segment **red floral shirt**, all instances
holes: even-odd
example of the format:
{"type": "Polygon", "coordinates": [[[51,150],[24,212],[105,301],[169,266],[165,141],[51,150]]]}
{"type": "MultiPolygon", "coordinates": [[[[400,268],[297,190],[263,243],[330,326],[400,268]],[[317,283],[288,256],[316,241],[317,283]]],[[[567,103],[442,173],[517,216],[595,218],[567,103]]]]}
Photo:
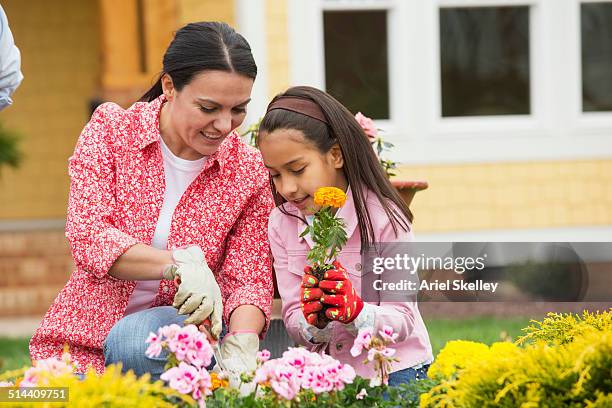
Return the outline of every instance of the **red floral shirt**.
{"type": "MultiPolygon", "coordinates": [[[[138,102],[126,110],[113,103],[102,104],[94,113],[81,135],[69,164],[71,183],[66,230],[76,267],[67,283],[51,306],[30,342],[30,353],[33,360],[62,355],[63,344],[68,344],[73,359],[82,373],[90,364],[101,374],[104,370],[103,343],[113,325],[122,318],[135,285],[134,281],[120,280],[109,275],[108,271],[118,257],[136,243],[151,244],[164,196],[165,183],[163,160],[160,148],[159,113],[164,100],[163,96],[150,103],[138,102]]],[[[267,227],[268,217],[274,205],[269,186],[269,176],[258,151],[244,144],[236,133],[232,133],[208,159],[199,175],[183,195],[173,215],[168,241],[168,248],[197,244],[204,250],[207,262],[216,277],[222,291],[225,323],[234,309],[240,305],[249,304],[259,307],[265,314],[267,327],[271,310],[273,291],[267,227]]],[[[171,281],[162,280],[153,306],[171,305],[176,289],[171,281]]]]}

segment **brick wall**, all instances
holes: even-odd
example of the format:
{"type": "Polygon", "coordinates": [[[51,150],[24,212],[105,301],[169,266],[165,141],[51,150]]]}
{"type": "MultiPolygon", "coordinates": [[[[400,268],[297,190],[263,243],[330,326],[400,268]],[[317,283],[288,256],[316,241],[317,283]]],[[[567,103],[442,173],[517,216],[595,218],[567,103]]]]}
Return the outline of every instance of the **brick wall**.
{"type": "Polygon", "coordinates": [[[73,263],[68,243],[62,230],[45,231],[0,232],[0,317],[41,315],[45,313],[56,296],[68,279],[73,267],[73,263]]]}

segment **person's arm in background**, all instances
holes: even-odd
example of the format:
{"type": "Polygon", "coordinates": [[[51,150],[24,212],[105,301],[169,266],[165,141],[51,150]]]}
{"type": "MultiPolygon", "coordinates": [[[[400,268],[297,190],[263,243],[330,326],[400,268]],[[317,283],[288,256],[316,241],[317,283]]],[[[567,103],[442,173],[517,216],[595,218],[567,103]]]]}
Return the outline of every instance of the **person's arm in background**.
{"type": "Polygon", "coordinates": [[[0,111],[12,103],[11,96],[15,90],[20,84],[23,78],[20,68],[21,64],[21,59],[19,50],[15,45],[13,37],[9,27],[7,17],[1,5],[0,6],[0,111]]]}

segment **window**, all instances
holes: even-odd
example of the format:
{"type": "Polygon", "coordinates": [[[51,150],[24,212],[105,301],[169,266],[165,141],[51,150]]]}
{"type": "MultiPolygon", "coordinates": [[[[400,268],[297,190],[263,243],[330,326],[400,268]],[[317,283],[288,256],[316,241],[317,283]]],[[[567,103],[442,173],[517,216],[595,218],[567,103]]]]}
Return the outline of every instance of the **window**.
{"type": "Polygon", "coordinates": [[[515,7],[466,7],[440,8],[439,12],[442,116],[447,117],[489,115],[526,115],[531,113],[530,86],[530,61],[529,6],[517,6],[515,7]]]}
{"type": "Polygon", "coordinates": [[[581,5],[582,82],[582,110],[585,112],[612,111],[612,3],[586,3],[581,5]]]}
{"type": "Polygon", "coordinates": [[[327,92],[336,98],[348,108],[353,113],[360,111],[374,119],[389,119],[389,87],[387,37],[387,10],[325,10],[323,15],[325,80],[327,92]]]}
{"type": "Polygon", "coordinates": [[[465,163],[503,161],[548,160],[609,157],[612,149],[612,0],[288,0],[289,68],[291,83],[326,89],[353,112],[360,111],[373,118],[394,146],[391,158],[403,163],[465,163]]]}

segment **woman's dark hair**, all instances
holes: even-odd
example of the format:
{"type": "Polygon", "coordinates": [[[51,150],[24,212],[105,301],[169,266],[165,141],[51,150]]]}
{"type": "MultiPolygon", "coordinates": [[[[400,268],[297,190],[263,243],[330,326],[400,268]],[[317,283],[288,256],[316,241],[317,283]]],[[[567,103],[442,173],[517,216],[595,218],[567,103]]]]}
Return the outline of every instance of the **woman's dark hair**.
{"type": "MultiPolygon", "coordinates": [[[[361,237],[361,249],[362,253],[376,243],[371,218],[365,202],[364,188],[371,190],[377,197],[392,224],[393,230],[397,234],[398,226],[402,227],[405,231],[409,231],[413,215],[395,188],[391,184],[378,160],[368,139],[363,130],[352,114],[343,105],[330,95],[318,89],[306,86],[297,86],[289,89],[285,92],[276,96],[271,103],[284,96],[291,96],[310,100],[319,106],[325,117],[328,124],[305,115],[282,109],[275,109],[268,112],[261,121],[258,138],[279,129],[294,129],[303,132],[307,140],[314,144],[321,153],[325,154],[337,143],[341,150],[344,161],[343,170],[351,189],[361,237]]],[[[270,182],[276,204],[284,214],[289,215],[282,204],[286,201],[277,191],[272,180],[270,182]]]]}
{"type": "Polygon", "coordinates": [[[231,27],[225,23],[219,22],[198,22],[188,24],[177,31],[163,58],[163,70],[155,84],[141,97],[140,101],[149,102],[157,98],[163,93],[161,79],[164,74],[168,74],[172,79],[175,89],[179,91],[192,80],[195,75],[206,70],[215,70],[238,73],[254,80],[257,74],[257,67],[247,41],[231,27]]]}

